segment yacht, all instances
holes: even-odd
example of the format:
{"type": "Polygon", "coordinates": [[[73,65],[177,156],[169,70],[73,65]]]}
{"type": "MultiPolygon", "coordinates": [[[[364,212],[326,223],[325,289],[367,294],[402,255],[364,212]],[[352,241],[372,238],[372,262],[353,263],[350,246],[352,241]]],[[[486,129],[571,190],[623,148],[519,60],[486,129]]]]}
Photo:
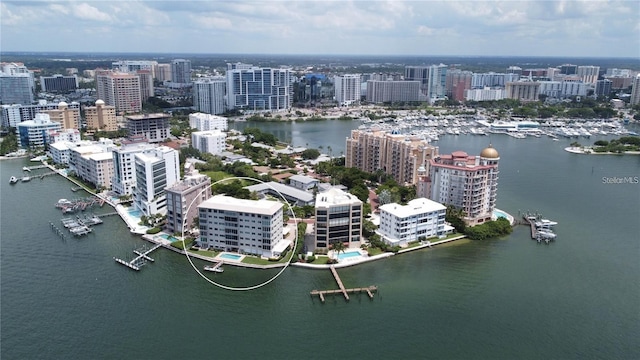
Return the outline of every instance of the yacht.
{"type": "Polygon", "coordinates": [[[541,219],[541,220],[536,222],[535,224],[537,228],[545,229],[549,229],[558,224],[557,222],[546,219],[541,219]]]}
{"type": "Polygon", "coordinates": [[[14,184],[18,182],[18,178],[14,177],[16,176],[11,176],[10,179],[10,184],[14,184]]]}
{"type": "Polygon", "coordinates": [[[220,273],[224,272],[224,270],[221,266],[215,265],[206,265],[204,268],[205,271],[208,271],[220,273]]]}
{"type": "Polygon", "coordinates": [[[27,182],[31,180],[32,179],[28,176],[25,176],[21,178],[22,183],[23,182],[27,182]]]}

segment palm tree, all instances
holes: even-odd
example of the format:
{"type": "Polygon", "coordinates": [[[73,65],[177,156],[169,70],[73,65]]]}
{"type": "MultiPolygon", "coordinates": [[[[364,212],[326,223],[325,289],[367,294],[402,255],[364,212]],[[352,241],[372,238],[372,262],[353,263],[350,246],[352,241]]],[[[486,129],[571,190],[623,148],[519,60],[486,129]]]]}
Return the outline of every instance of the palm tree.
{"type": "Polygon", "coordinates": [[[336,257],[340,252],[344,252],[346,248],[346,247],[342,241],[338,241],[338,242],[332,244],[332,248],[336,254],[336,257]]]}

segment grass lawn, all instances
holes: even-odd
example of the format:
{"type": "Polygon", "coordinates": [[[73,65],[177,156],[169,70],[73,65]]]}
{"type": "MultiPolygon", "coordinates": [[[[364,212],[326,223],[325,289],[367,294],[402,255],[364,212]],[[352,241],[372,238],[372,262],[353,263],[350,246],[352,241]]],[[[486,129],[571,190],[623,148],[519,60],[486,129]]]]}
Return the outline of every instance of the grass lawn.
{"type": "Polygon", "coordinates": [[[377,255],[383,253],[383,251],[379,248],[368,248],[367,251],[368,251],[368,255],[371,256],[377,255]]]}
{"type": "Polygon", "coordinates": [[[310,263],[316,265],[327,264],[327,262],[329,259],[329,257],[327,256],[317,256],[315,260],[312,262],[310,263]]]}
{"type": "Polygon", "coordinates": [[[189,249],[188,251],[192,253],[202,255],[202,256],[213,257],[217,256],[220,252],[213,251],[209,250],[199,250],[189,249]]]}
{"type": "Polygon", "coordinates": [[[215,182],[221,180],[225,178],[233,177],[233,175],[225,172],[223,171],[205,171],[204,174],[208,176],[212,179],[212,182],[215,182]]]}

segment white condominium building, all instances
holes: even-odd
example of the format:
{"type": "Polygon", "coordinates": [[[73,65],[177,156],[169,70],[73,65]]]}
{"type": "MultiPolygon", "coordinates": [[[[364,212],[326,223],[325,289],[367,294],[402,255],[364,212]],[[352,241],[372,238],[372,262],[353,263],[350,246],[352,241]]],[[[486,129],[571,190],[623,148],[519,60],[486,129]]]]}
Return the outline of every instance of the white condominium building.
{"type": "Polygon", "coordinates": [[[171,148],[164,146],[160,146],[148,152],[135,154],[136,187],[134,191],[134,203],[136,208],[140,210],[147,216],[154,214],[166,214],[166,188],[174,185],[180,178],[178,152],[171,148]]]}
{"type": "Polygon", "coordinates": [[[198,242],[202,248],[212,248],[218,250],[269,257],[280,256],[290,244],[283,239],[283,204],[277,201],[237,199],[223,195],[216,195],[198,205],[199,214],[200,238],[198,242]]]}
{"type": "Polygon", "coordinates": [[[445,220],[446,210],[445,206],[437,202],[424,198],[418,198],[410,201],[407,205],[401,205],[394,203],[385,204],[380,207],[380,224],[378,232],[382,239],[391,246],[406,246],[409,242],[417,240],[421,238],[428,238],[444,236],[446,232],[445,220]]]}
{"type": "Polygon", "coordinates": [[[469,156],[466,152],[456,151],[449,155],[442,155],[430,161],[431,199],[440,203],[454,206],[464,212],[464,222],[471,226],[491,220],[495,207],[497,195],[499,153],[491,145],[481,151],[480,156],[469,156]]]}
{"type": "Polygon", "coordinates": [[[339,242],[347,244],[350,247],[360,245],[362,234],[362,202],[355,196],[336,188],[331,188],[330,190],[317,194],[316,198],[315,209],[316,222],[315,227],[315,248],[328,249],[331,245],[339,242]]]}
{"type": "Polygon", "coordinates": [[[18,123],[16,131],[20,142],[20,146],[24,148],[32,148],[45,146],[49,142],[48,135],[50,131],[58,131],[62,129],[62,125],[60,123],[51,121],[49,115],[41,113],[36,115],[34,120],[25,121],[18,123]]]}
{"type": "Polygon", "coordinates": [[[135,154],[148,152],[152,152],[158,146],[144,141],[132,141],[126,140],[122,142],[122,146],[113,150],[114,174],[112,181],[112,190],[119,196],[132,195],[136,184],[135,159],[135,154]]]}
{"type": "Polygon", "coordinates": [[[198,150],[203,153],[210,153],[216,155],[220,155],[225,150],[226,144],[226,134],[218,130],[211,130],[209,131],[199,131],[191,133],[192,147],[198,150]]]}
{"type": "Polygon", "coordinates": [[[203,78],[194,81],[192,90],[193,94],[193,103],[196,110],[208,114],[221,114],[225,112],[226,79],[223,77],[218,78],[203,78]]]}
{"type": "Polygon", "coordinates": [[[112,151],[116,146],[112,140],[101,138],[98,142],[88,145],[69,148],[69,169],[75,172],[79,178],[92,184],[97,187],[102,187],[106,189],[110,189],[114,171],[112,151]]]}
{"type": "Polygon", "coordinates": [[[190,128],[194,128],[200,131],[218,130],[225,131],[228,129],[228,119],[225,117],[210,114],[202,113],[193,113],[189,115],[189,122],[190,128]]]}
{"type": "Polygon", "coordinates": [[[465,90],[465,101],[485,101],[500,100],[504,99],[505,95],[505,90],[501,89],[491,88],[486,87],[482,89],[471,89],[465,90]]]}
{"type": "Polygon", "coordinates": [[[361,76],[358,74],[344,74],[346,75],[334,76],[334,80],[335,100],[338,102],[339,106],[349,106],[360,102],[361,96],[361,76]]]}

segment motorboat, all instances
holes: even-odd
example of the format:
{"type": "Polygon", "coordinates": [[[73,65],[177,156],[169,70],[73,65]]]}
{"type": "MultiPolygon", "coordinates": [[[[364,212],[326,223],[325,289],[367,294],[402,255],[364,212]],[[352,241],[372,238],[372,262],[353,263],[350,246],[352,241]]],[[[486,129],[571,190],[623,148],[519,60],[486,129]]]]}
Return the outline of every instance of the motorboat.
{"type": "Polygon", "coordinates": [[[213,272],[222,273],[224,272],[224,269],[220,266],[217,264],[215,265],[206,265],[204,268],[205,271],[209,271],[213,272]]]}
{"type": "Polygon", "coordinates": [[[538,221],[535,224],[537,228],[544,228],[548,229],[558,224],[557,222],[546,219],[542,219],[538,221]]]}
{"type": "Polygon", "coordinates": [[[28,176],[25,176],[21,178],[22,183],[23,182],[27,182],[31,180],[32,179],[28,176]]]}
{"type": "Polygon", "coordinates": [[[11,176],[10,179],[10,184],[14,184],[18,182],[18,178],[14,176],[11,176]]]}

